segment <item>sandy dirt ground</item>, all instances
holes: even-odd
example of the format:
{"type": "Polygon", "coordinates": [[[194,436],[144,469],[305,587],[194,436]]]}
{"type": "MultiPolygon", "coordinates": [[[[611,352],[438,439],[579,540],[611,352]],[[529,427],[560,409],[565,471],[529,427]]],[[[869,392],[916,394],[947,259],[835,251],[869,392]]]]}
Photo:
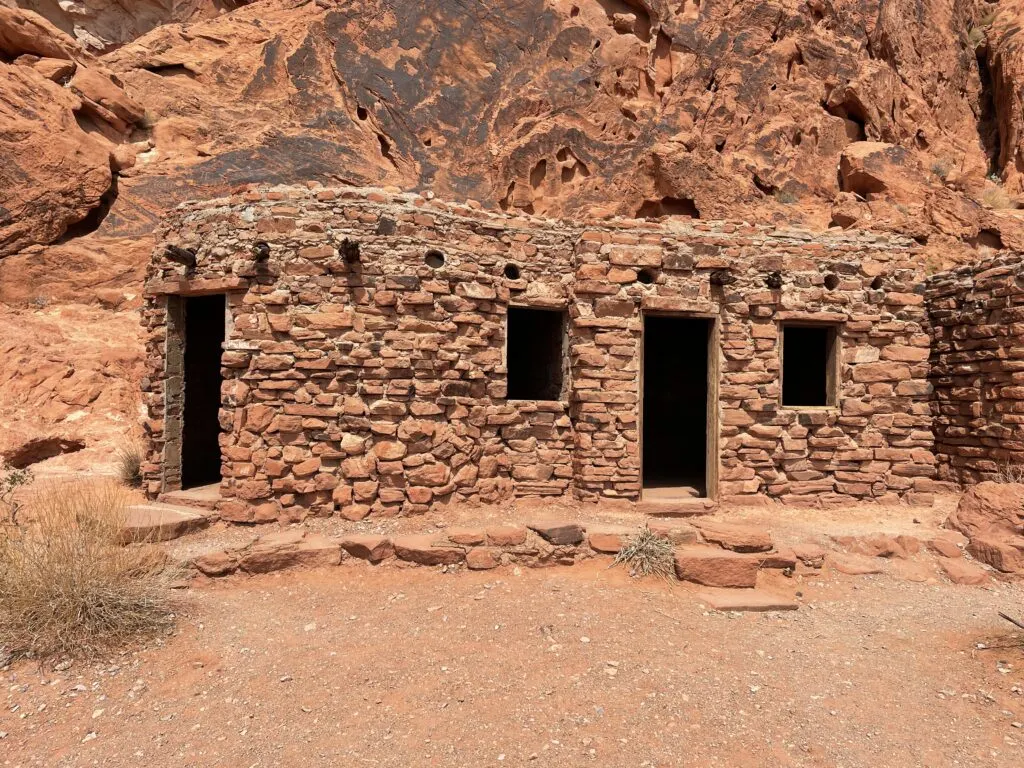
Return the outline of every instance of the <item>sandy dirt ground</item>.
{"type": "Polygon", "coordinates": [[[726,614],[705,609],[696,586],[633,580],[606,562],[592,561],[572,568],[445,573],[429,568],[375,568],[361,562],[326,570],[198,582],[182,594],[180,621],[174,635],[101,665],[76,663],[60,672],[20,662],[2,671],[4,707],[0,715],[0,764],[14,766],[658,766],[1024,766],[1024,650],[1010,645],[996,610],[1024,612],[1024,584],[997,584],[984,588],[899,581],[887,575],[779,577],[768,587],[800,598],[801,608],[790,613],[726,614]]]}

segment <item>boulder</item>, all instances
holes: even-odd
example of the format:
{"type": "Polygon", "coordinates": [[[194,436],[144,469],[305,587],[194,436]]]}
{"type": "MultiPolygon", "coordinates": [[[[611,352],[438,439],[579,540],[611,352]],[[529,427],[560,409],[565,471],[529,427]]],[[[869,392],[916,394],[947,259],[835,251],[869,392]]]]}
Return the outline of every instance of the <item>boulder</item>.
{"type": "Polygon", "coordinates": [[[872,558],[851,554],[829,553],[826,560],[834,570],[847,575],[863,575],[884,573],[884,569],[879,563],[877,558],[872,558]]]}
{"type": "Polygon", "coordinates": [[[1024,484],[1012,483],[999,483],[987,481],[970,487],[962,496],[956,509],[947,520],[947,525],[970,538],[979,536],[1024,535],[1024,484]]]}
{"type": "Polygon", "coordinates": [[[966,550],[977,560],[991,566],[997,570],[1006,573],[1024,573],[1024,537],[1012,536],[997,538],[993,536],[979,536],[971,539],[966,550]]]}

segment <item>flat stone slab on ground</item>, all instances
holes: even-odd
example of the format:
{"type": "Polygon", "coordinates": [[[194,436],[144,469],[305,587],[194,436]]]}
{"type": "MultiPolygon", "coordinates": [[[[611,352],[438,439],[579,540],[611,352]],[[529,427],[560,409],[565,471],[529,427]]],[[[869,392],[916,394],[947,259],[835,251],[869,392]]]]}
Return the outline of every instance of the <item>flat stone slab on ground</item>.
{"type": "Polygon", "coordinates": [[[988,573],[980,566],[972,563],[960,556],[956,558],[942,557],[937,558],[940,565],[952,583],[966,585],[979,585],[987,583],[989,579],[988,573]]]}
{"type": "Polygon", "coordinates": [[[449,565],[459,563],[465,560],[465,552],[462,548],[442,545],[438,545],[438,537],[428,534],[398,536],[392,540],[396,555],[400,559],[424,565],[449,565]]]}
{"type": "Polygon", "coordinates": [[[792,599],[762,590],[756,589],[731,589],[727,590],[709,590],[698,593],[697,599],[714,609],[720,611],[761,612],[798,610],[798,604],[792,599]]]}
{"type": "Polygon", "coordinates": [[[711,520],[694,520],[693,524],[700,532],[705,540],[727,549],[739,552],[766,552],[772,550],[773,542],[769,532],[763,529],[747,525],[728,523],[711,520]]]}
{"type": "Polygon", "coordinates": [[[584,540],[584,530],[582,526],[576,523],[561,521],[541,521],[526,524],[533,530],[550,543],[556,545],[578,545],[584,540]]]}
{"type": "Polygon", "coordinates": [[[206,527],[210,521],[204,516],[197,513],[194,509],[158,503],[128,506],[126,520],[121,533],[121,541],[126,543],[131,542],[149,541],[154,542],[172,540],[186,534],[206,527]]]}

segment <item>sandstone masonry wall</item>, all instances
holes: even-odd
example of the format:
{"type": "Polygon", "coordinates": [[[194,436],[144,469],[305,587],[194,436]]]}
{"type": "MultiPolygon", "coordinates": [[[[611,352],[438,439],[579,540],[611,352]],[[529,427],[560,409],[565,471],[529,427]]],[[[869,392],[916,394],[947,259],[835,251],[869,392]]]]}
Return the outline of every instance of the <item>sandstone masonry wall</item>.
{"type": "Polygon", "coordinates": [[[640,497],[640,387],[642,315],[654,311],[711,317],[716,323],[718,498],[768,496],[798,503],[928,496],[935,471],[928,379],[929,335],[912,241],[852,231],[823,235],[730,223],[615,221],[578,225],[526,217],[510,217],[408,195],[372,190],[291,187],[248,191],[229,198],[182,205],[167,222],[147,279],[146,325],[149,367],[144,387],[150,448],[145,470],[147,491],[154,495],[173,485],[179,379],[167,352],[173,349],[175,295],[226,292],[231,320],[223,357],[222,516],[238,520],[291,519],[336,513],[351,517],[420,513],[436,503],[571,493],[582,499],[640,497]],[[561,401],[506,400],[505,317],[509,304],[565,309],[568,314],[568,385],[561,401]],[[839,394],[835,407],[799,409],[780,406],[779,323],[800,320],[834,323],[841,348],[839,394]],[[167,244],[196,250],[198,265],[193,272],[165,257],[167,244]],[[266,263],[255,262],[252,247],[264,241],[271,251],[266,263]],[[444,265],[434,269],[424,261],[429,248],[443,253],[444,265]],[[508,262],[520,267],[518,280],[504,276],[508,262]],[[358,244],[358,264],[343,258],[358,244]]]}
{"type": "Polygon", "coordinates": [[[1024,265],[1019,254],[999,256],[928,278],[926,294],[933,337],[931,362],[935,399],[935,430],[939,472],[943,479],[966,484],[994,478],[1001,463],[1024,464],[1024,273],[1024,265]]]}

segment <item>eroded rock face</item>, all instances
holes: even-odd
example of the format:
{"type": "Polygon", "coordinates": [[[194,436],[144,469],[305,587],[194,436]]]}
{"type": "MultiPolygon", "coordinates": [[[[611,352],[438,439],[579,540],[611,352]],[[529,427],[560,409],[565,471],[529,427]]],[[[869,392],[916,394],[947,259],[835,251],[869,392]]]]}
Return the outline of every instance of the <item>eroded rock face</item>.
{"type": "Polygon", "coordinates": [[[127,5],[117,0],[79,0],[60,2],[56,0],[0,0],[0,6],[18,7],[36,12],[73,37],[86,49],[101,51],[130,41],[162,24],[212,17],[231,9],[247,4],[250,0],[133,0],[127,5]]]}
{"type": "Polygon", "coordinates": [[[987,3],[955,0],[869,0],[853,3],[794,0],[736,3],[653,0],[528,0],[297,2],[285,0],[140,0],[127,6],[114,0],[0,0],[0,297],[18,304],[46,294],[113,307],[129,305],[157,220],[183,199],[218,196],[249,182],[348,182],[434,191],[436,196],[547,216],[699,217],[894,230],[928,244],[927,258],[942,263],[973,258],[980,249],[1024,248],[1024,229],[1011,211],[1023,189],[1015,159],[1020,141],[1019,55],[1014,43],[1022,0],[1003,0],[994,19],[987,3]],[[900,182],[866,194],[843,182],[838,165],[866,142],[886,144],[899,157],[900,182]],[[68,252],[113,278],[87,285],[64,260],[68,252]]]}

